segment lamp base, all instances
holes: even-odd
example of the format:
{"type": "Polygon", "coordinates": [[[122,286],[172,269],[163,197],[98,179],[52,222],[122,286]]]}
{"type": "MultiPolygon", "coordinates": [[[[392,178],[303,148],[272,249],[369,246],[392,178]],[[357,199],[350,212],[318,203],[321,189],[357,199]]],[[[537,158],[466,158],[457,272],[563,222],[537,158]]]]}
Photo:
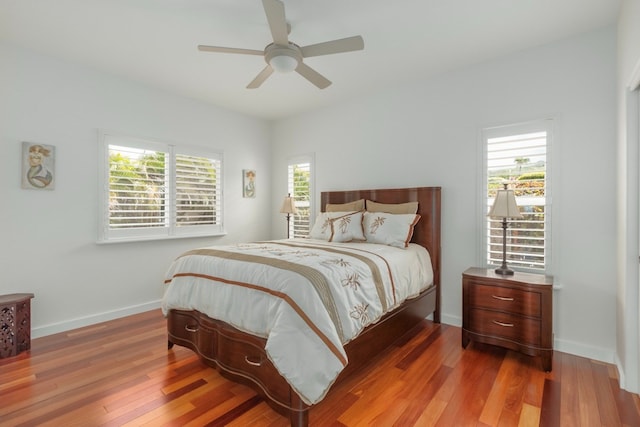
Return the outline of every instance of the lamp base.
{"type": "Polygon", "coordinates": [[[287,224],[287,239],[290,239],[290,218],[291,216],[288,212],[286,216],[287,224]]]}
{"type": "Polygon", "coordinates": [[[510,269],[505,266],[502,266],[494,270],[496,274],[503,275],[514,275],[514,271],[510,269]]]}

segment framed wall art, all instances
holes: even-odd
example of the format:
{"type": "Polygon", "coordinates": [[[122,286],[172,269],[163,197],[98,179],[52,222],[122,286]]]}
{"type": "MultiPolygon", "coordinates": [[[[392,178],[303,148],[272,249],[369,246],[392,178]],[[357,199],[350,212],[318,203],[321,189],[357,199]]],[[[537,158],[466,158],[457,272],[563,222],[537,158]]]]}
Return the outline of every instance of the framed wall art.
{"type": "Polygon", "coordinates": [[[251,169],[243,169],[243,198],[255,198],[255,183],[256,171],[251,169]]]}
{"type": "Polygon", "coordinates": [[[24,141],[22,145],[22,189],[32,189],[53,190],[55,187],[55,146],[49,145],[32,143],[24,141]]]}

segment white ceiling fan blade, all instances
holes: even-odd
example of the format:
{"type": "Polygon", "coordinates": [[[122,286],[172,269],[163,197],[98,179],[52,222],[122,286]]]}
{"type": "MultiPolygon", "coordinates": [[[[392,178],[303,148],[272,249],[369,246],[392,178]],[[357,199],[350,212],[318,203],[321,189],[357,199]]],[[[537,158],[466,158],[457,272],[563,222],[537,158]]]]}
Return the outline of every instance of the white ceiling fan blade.
{"type": "Polygon", "coordinates": [[[202,45],[198,45],[198,50],[203,51],[211,52],[228,53],[241,54],[260,55],[264,55],[264,51],[251,49],[233,48],[223,47],[202,45]]]}
{"type": "Polygon", "coordinates": [[[274,72],[273,68],[269,65],[267,65],[254,79],[247,87],[247,89],[253,89],[257,88],[274,72]]]}
{"type": "Polygon", "coordinates": [[[330,81],[313,69],[308,66],[301,61],[296,69],[296,71],[310,82],[316,86],[320,89],[323,89],[331,85],[331,81],[330,81]]]}
{"type": "Polygon", "coordinates": [[[365,49],[364,48],[364,40],[360,35],[346,38],[306,46],[301,48],[303,57],[310,57],[354,51],[365,49]]]}
{"type": "Polygon", "coordinates": [[[263,0],[263,5],[272,36],[275,44],[279,45],[288,46],[288,29],[285,15],[284,4],[279,0],[263,0]]]}

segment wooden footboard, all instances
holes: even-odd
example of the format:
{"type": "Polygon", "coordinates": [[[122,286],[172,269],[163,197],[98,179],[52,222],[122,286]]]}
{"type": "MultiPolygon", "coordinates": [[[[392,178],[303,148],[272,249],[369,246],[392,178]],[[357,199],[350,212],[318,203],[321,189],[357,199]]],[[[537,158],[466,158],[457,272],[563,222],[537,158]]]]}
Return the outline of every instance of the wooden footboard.
{"type": "MultiPolygon", "coordinates": [[[[169,348],[176,344],[190,348],[198,354],[204,363],[217,369],[224,376],[236,382],[246,384],[257,392],[276,411],[289,418],[292,426],[307,426],[309,405],[305,404],[275,368],[266,355],[265,348],[266,340],[240,331],[224,322],[212,319],[197,311],[171,310],[168,315],[168,330],[169,348]]],[[[368,327],[354,340],[344,347],[349,359],[348,364],[335,383],[342,381],[369,361],[372,354],[379,353],[436,310],[436,287],[431,287],[416,298],[410,300],[386,315],[377,323],[368,327]]]]}

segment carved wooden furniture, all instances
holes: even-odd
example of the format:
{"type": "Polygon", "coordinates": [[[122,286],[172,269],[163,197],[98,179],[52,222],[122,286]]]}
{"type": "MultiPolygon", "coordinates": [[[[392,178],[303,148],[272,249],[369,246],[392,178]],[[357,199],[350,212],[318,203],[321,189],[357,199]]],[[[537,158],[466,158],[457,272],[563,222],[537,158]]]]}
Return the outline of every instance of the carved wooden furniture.
{"type": "Polygon", "coordinates": [[[552,315],[552,295],[553,279],[549,276],[516,272],[510,276],[502,276],[495,273],[493,269],[469,268],[463,274],[463,316],[462,345],[465,349],[471,340],[500,346],[533,356],[541,356],[542,366],[545,371],[551,371],[553,350],[552,315]]]}
{"type": "MultiPolygon", "coordinates": [[[[310,406],[303,402],[270,362],[264,349],[266,340],[243,332],[223,322],[212,319],[197,311],[171,310],[168,315],[168,329],[169,349],[176,343],[190,348],[200,355],[203,362],[218,369],[222,375],[235,381],[249,385],[274,409],[289,418],[292,426],[308,426],[308,413],[310,406]]],[[[412,241],[427,248],[430,254],[434,276],[434,284],[417,297],[406,302],[363,331],[356,339],[348,343],[345,347],[349,362],[338,378],[338,382],[369,361],[371,357],[390,345],[431,313],[435,322],[440,322],[440,227],[441,193],[439,187],[420,187],[418,188],[322,192],[321,197],[322,208],[328,203],[345,203],[363,198],[383,203],[418,202],[418,212],[422,217],[414,229],[412,241]]]]}
{"type": "Polygon", "coordinates": [[[20,294],[12,294],[0,296],[0,358],[4,358],[14,356],[22,352],[30,349],[31,324],[30,317],[30,301],[35,295],[28,293],[22,293],[20,294]]]}

